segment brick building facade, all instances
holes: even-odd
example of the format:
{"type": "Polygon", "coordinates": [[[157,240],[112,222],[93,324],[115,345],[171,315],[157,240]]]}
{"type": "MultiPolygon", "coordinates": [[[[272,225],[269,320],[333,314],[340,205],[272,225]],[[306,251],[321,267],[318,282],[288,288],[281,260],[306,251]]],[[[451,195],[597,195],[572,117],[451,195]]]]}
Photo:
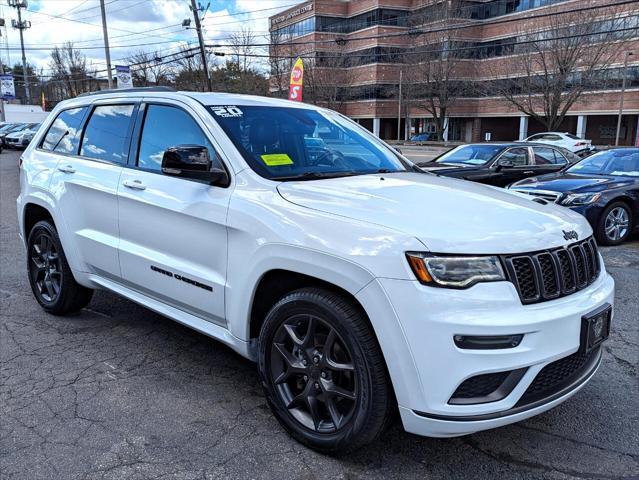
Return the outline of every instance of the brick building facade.
{"type": "Polygon", "coordinates": [[[614,144],[622,81],[625,72],[626,82],[620,144],[629,145],[639,143],[639,3],[620,0],[456,0],[461,6],[456,18],[442,18],[437,11],[442,0],[316,0],[301,3],[270,17],[272,80],[272,91],[285,93],[291,64],[296,56],[301,55],[309,72],[309,85],[305,85],[305,101],[322,104],[343,112],[384,139],[405,138],[422,131],[433,131],[437,126],[422,103],[403,93],[401,112],[398,100],[400,77],[405,91],[419,87],[419,81],[409,80],[421,59],[410,56],[432,44],[462,45],[449,50],[460,52],[452,74],[457,81],[486,87],[481,94],[471,90],[458,95],[449,103],[443,124],[443,137],[457,141],[516,140],[545,130],[543,124],[523,114],[501,95],[491,95],[491,82],[499,82],[501,78],[516,78],[521,68],[521,48],[557,19],[565,18],[567,37],[575,29],[570,24],[576,17],[572,13],[590,5],[602,35],[614,28],[623,32],[623,38],[615,43],[614,52],[600,76],[606,80],[588,90],[571,106],[565,119],[558,129],[585,137],[600,145],[614,144]],[[455,33],[454,44],[447,36],[451,26],[455,33]],[[614,10],[608,7],[612,1],[621,3],[614,10]],[[321,69],[329,80],[319,81],[321,69]],[[607,23],[612,16],[621,24],[607,23]]]}

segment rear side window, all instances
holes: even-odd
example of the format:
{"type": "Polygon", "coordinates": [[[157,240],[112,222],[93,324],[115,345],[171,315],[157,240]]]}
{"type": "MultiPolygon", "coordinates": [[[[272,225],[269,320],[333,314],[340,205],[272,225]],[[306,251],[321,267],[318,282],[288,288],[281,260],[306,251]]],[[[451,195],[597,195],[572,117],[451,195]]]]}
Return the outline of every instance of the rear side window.
{"type": "Polygon", "coordinates": [[[81,107],[67,110],[60,112],[48,130],[41,145],[42,150],[73,154],[77,153],[79,141],[81,123],[88,107],[81,107]]]}
{"type": "Polygon", "coordinates": [[[533,150],[535,158],[535,164],[539,165],[560,164],[566,164],[566,159],[553,149],[551,148],[533,147],[533,150]]]}
{"type": "Polygon", "coordinates": [[[122,164],[127,162],[130,133],[131,118],[135,107],[134,105],[100,105],[95,108],[86,126],[82,140],[81,155],[90,158],[122,164]]]}
{"type": "Polygon", "coordinates": [[[180,145],[196,145],[206,147],[214,167],[220,167],[221,163],[206,136],[192,117],[180,108],[163,105],[157,105],[149,104],[147,108],[139,149],[138,162],[138,167],[149,170],[160,171],[163,155],[167,149],[180,145]]]}

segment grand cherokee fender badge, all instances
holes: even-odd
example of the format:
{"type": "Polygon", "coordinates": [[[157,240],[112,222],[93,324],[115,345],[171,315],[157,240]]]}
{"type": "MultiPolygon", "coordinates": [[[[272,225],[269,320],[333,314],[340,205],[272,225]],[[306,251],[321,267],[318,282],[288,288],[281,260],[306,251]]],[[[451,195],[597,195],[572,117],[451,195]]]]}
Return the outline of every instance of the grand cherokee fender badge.
{"type": "Polygon", "coordinates": [[[191,279],[180,274],[174,273],[170,271],[161,268],[153,265],[150,266],[152,271],[159,273],[168,277],[174,278],[179,281],[201,288],[210,292],[214,289],[210,286],[191,279]]]}
{"type": "Polygon", "coordinates": [[[572,230],[568,231],[562,230],[563,234],[565,240],[578,240],[578,234],[576,231],[572,230]]]}

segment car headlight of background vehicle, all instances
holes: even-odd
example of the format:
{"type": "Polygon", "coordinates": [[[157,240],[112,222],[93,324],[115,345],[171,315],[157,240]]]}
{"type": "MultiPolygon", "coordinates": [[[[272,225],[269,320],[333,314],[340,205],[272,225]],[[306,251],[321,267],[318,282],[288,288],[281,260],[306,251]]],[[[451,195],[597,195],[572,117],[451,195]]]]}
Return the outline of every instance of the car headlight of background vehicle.
{"type": "Polygon", "coordinates": [[[560,201],[560,204],[565,205],[584,205],[596,202],[601,197],[600,193],[586,193],[582,194],[568,194],[565,198],[560,201]]]}
{"type": "Polygon", "coordinates": [[[408,252],[406,255],[409,263],[416,277],[421,283],[426,285],[461,289],[471,287],[477,283],[507,280],[498,256],[436,256],[424,253],[408,252]]]}

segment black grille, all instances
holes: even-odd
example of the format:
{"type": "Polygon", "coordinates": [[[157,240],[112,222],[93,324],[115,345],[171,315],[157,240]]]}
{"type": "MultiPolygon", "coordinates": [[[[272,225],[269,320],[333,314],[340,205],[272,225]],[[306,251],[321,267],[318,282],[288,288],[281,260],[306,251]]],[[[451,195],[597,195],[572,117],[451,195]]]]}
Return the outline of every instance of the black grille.
{"type": "Polygon", "coordinates": [[[540,371],[518,402],[517,406],[528,404],[555,394],[557,392],[580,376],[583,372],[589,369],[599,354],[599,349],[596,349],[586,354],[579,352],[563,358],[549,364],[540,371]]]}
{"type": "Polygon", "coordinates": [[[592,237],[581,242],[574,244],[567,248],[561,248],[537,253],[503,257],[509,279],[517,289],[522,303],[529,304],[549,300],[568,295],[589,285],[597,278],[600,268],[596,243],[592,237]]]}
{"type": "Polygon", "coordinates": [[[478,375],[465,380],[456,390],[452,397],[453,399],[466,398],[484,397],[492,393],[499,388],[510,373],[510,371],[502,372],[478,375]]]}

